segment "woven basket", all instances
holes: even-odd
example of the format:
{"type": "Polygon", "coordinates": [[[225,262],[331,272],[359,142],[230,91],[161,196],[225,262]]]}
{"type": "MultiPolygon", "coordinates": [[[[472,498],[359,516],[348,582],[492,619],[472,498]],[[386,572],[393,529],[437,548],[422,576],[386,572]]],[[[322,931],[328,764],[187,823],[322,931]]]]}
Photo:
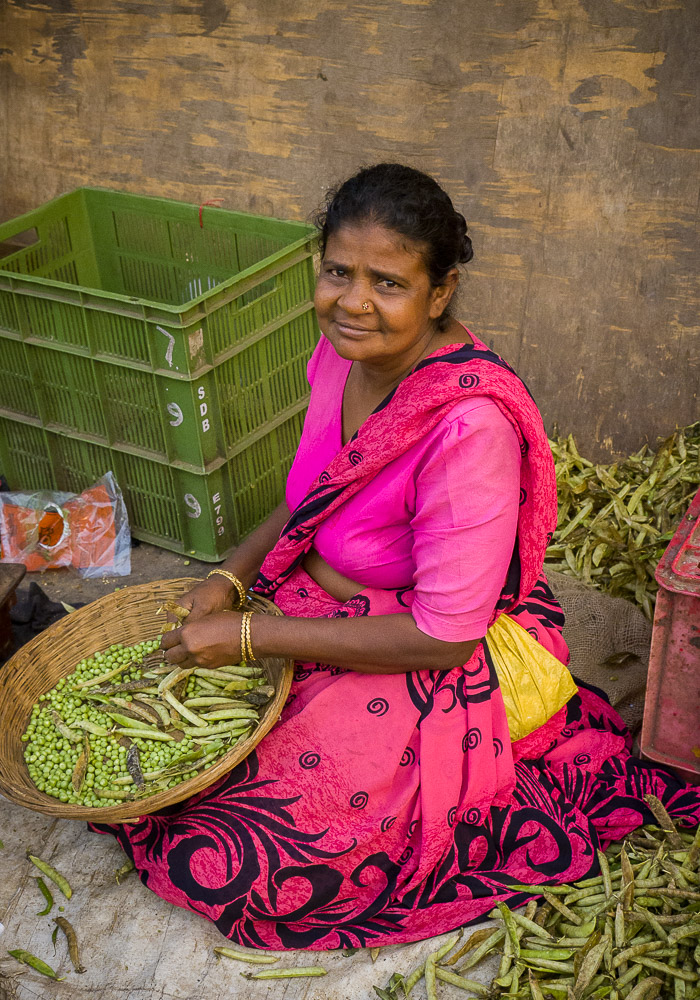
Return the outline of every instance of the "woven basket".
{"type": "MultiPolygon", "coordinates": [[[[262,658],[255,664],[263,668],[275,690],[275,697],[261,709],[260,722],[250,737],[217,760],[212,766],[193,778],[139,801],[101,808],[64,803],[38,790],[28,774],[23,755],[25,745],[20,739],[28,724],[32,709],[41,694],[53,688],[58,681],[72,672],[79,661],[118,642],[128,645],[153,638],[161,632],[165,619],[156,610],[165,601],[178,599],[200,581],[194,577],[154,582],[121,589],[69,614],[22,647],[0,670],[0,793],[13,802],[38,812],[56,817],[104,822],[123,822],[173,805],[208,787],[231,770],[250,753],[277,721],[288,696],[293,673],[292,661],[279,658],[262,658]]],[[[248,609],[255,612],[282,615],[269,600],[250,594],[248,609]]]]}

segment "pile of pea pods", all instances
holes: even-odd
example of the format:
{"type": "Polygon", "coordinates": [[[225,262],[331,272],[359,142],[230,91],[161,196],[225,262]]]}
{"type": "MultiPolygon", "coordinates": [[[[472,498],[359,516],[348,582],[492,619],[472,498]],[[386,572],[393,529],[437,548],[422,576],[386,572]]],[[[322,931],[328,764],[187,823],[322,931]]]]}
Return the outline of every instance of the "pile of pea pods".
{"type": "Polygon", "coordinates": [[[380,1000],[405,1000],[423,977],[428,1000],[437,1000],[437,983],[444,982],[478,997],[529,998],[533,1000],[584,1000],[604,998],[611,1000],[699,1000],[700,988],[700,826],[694,833],[678,830],[658,798],[648,794],[645,798],[658,824],[641,828],[621,842],[597,852],[600,874],[571,885],[509,885],[509,889],[538,896],[521,909],[511,910],[501,902],[489,915],[493,923],[475,930],[461,947],[458,933],[410,974],[394,973],[386,987],[373,987],[380,1000]],[[501,952],[500,968],[489,987],[464,976],[488,956],[501,952]]]}

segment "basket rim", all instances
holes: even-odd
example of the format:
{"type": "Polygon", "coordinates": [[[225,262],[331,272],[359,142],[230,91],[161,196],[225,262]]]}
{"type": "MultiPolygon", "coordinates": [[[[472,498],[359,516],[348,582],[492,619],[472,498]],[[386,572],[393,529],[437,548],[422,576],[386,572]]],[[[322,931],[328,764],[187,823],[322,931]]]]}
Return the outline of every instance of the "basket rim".
{"type": "MultiPolygon", "coordinates": [[[[248,756],[278,721],[287,698],[293,677],[293,659],[279,657],[263,657],[257,663],[262,666],[276,689],[275,696],[265,707],[260,723],[249,737],[216,760],[211,767],[196,776],[148,797],[114,806],[94,807],[65,803],[39,790],[29,778],[21,749],[18,753],[22,764],[0,757],[0,794],[14,803],[40,813],[58,818],[81,820],[96,823],[127,823],[180,802],[202,791],[223,777],[248,756]],[[12,771],[16,775],[18,767],[25,770],[27,793],[18,791],[12,784],[12,771]],[[280,675],[275,683],[274,670],[280,675]]],[[[7,705],[11,681],[18,671],[38,673],[45,659],[44,655],[53,638],[74,631],[83,640],[95,630],[80,628],[96,611],[122,602],[126,595],[131,606],[159,604],[168,599],[180,597],[203,579],[195,577],[180,577],[124,587],[103,596],[60,619],[17,650],[0,670],[0,719],[3,714],[3,700],[7,705]]],[[[249,594],[248,610],[282,616],[282,612],[269,600],[256,594],[249,594]]],[[[60,670],[45,687],[44,692],[54,687],[59,677],[67,677],[74,669],[79,658],[75,658],[67,665],[61,665],[60,670]]],[[[12,736],[15,741],[24,733],[31,710],[30,705],[22,727],[12,736]]],[[[117,633],[114,638],[102,644],[102,648],[120,640],[117,633]]],[[[114,626],[118,632],[119,621],[114,626]]]]}

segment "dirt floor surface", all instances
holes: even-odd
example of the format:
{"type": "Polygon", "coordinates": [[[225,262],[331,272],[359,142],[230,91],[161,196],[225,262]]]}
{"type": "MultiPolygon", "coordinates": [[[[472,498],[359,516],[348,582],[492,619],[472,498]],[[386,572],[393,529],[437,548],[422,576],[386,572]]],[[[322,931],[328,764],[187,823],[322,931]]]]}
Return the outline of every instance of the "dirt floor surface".
{"type": "Polygon", "coordinates": [[[118,587],[131,586],[157,580],[188,576],[204,578],[217,565],[205,562],[144,543],[136,543],[131,551],[131,574],[127,577],[107,576],[95,579],[81,579],[76,571],[71,568],[46,571],[42,573],[28,573],[20,586],[19,591],[26,590],[30,582],[35,581],[52,600],[71,604],[88,603],[113,591],[118,587]]]}
{"type": "MultiPolygon", "coordinates": [[[[126,859],[113,837],[92,834],[82,822],[52,819],[11,804],[0,797],[0,835],[5,847],[0,853],[0,919],[6,928],[0,939],[0,1000],[95,1000],[287,1000],[376,1000],[373,985],[384,987],[395,970],[408,974],[451,936],[446,935],[416,943],[384,948],[374,964],[366,948],[346,957],[342,951],[280,953],[280,966],[322,966],[328,974],[320,978],[249,982],[241,974],[261,968],[217,957],[212,949],[230,944],[213,925],[194,913],[172,906],[147,889],[133,873],[118,885],[114,873],[126,859]],[[39,873],[24,855],[29,850],[54,866],[69,879],[74,893],[68,902],[50,882],[55,902],[50,915],[38,916],[45,903],[34,879],[39,873]],[[51,939],[55,916],[65,916],[75,928],[80,946],[80,959],[87,972],[79,975],[72,970],[63,933],[59,932],[55,952],[51,939]],[[43,959],[66,980],[57,983],[16,962],[6,951],[20,947],[43,959]]],[[[481,982],[490,982],[499,961],[491,959],[469,975],[481,982]]],[[[455,1000],[466,995],[456,987],[440,984],[440,1000],[455,1000]]],[[[423,981],[412,991],[413,1000],[426,1000],[423,981]]]]}

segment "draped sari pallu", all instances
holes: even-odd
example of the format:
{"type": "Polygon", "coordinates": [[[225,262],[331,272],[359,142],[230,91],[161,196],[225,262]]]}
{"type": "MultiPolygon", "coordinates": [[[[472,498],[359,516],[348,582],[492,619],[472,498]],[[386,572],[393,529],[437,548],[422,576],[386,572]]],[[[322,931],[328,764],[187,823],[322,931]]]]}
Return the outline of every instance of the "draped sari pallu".
{"type": "MultiPolygon", "coordinates": [[[[681,784],[669,771],[630,758],[630,740],[623,723],[601,693],[584,687],[542,727],[512,745],[505,709],[487,640],[479,645],[467,664],[449,671],[426,670],[397,674],[364,674],[318,663],[297,663],[291,691],[279,723],[235,771],[190,800],[126,826],[91,825],[95,831],[113,833],[134,862],[143,882],[168,901],[201,913],[238,944],[267,948],[329,948],[397,944],[440,933],[479,918],[501,900],[514,905],[528,897],[508,889],[509,883],[565,882],[597,871],[595,849],[652,819],[642,795],[655,793],[675,817],[689,825],[700,822],[700,793],[681,784]]],[[[453,345],[426,359],[378,408],[311,487],[263,564],[256,590],[272,598],[287,616],[339,618],[411,612],[412,590],[365,589],[343,604],[324,592],[301,567],[319,523],[436,423],[456,401],[470,394],[491,396],[514,427],[522,452],[521,494],[516,547],[492,624],[504,611],[561,662],[568,662],[562,614],[542,574],[544,555],[556,523],[556,487],[550,451],[538,409],[518,376],[494,352],[453,345]]]]}

